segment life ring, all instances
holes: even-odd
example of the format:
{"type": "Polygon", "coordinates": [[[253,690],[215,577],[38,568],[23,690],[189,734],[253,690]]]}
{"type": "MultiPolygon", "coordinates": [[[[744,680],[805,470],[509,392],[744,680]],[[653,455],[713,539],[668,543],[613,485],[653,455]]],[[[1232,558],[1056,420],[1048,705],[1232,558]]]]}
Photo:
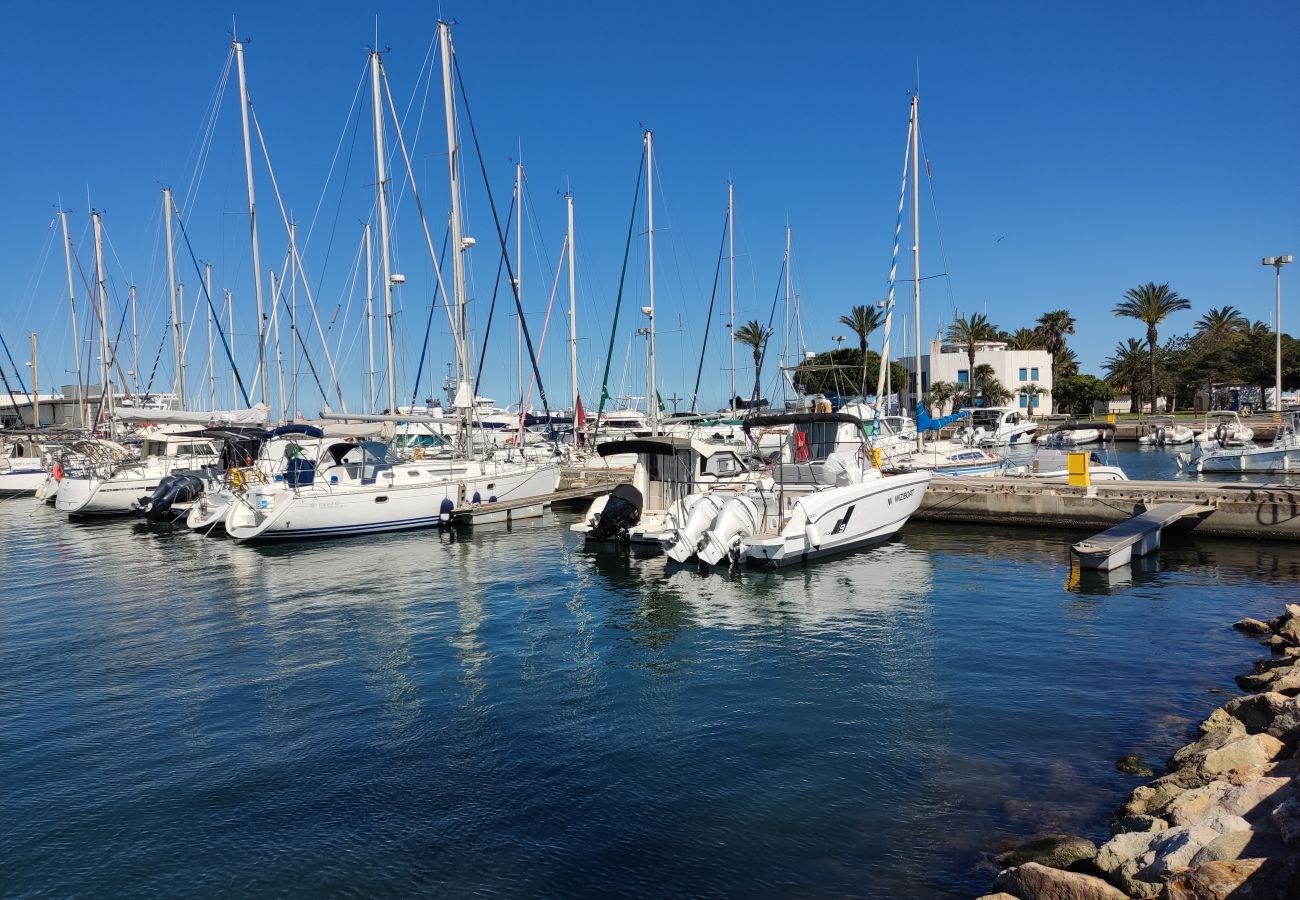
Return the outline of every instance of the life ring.
{"type": "Polygon", "coordinates": [[[51,472],[52,475],[56,481],[61,481],[64,475],[64,471],[63,468],[59,462],[55,462],[52,467],[51,472]]]}

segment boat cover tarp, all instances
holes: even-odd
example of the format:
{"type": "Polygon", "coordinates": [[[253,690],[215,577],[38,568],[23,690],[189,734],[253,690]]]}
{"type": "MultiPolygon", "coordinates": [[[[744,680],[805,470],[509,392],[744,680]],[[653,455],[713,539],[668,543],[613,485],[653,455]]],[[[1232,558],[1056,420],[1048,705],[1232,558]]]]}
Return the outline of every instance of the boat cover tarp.
{"type": "Polygon", "coordinates": [[[742,428],[747,432],[756,427],[770,427],[790,424],[797,425],[803,425],[823,423],[844,423],[851,424],[859,428],[863,427],[863,421],[857,416],[841,412],[837,413],[824,413],[802,412],[800,413],[780,413],[749,416],[745,419],[742,428]]]}
{"type": "Polygon", "coordinates": [[[126,408],[115,411],[115,417],[121,421],[154,423],[209,426],[218,425],[246,425],[255,426],[262,425],[267,421],[269,410],[265,405],[260,405],[244,410],[205,411],[136,409],[126,408]]]}
{"type": "Polygon", "coordinates": [[[669,455],[681,450],[689,450],[692,446],[690,438],[670,437],[647,437],[610,441],[597,445],[597,453],[603,457],[625,454],[669,455]]]}
{"type": "Polygon", "coordinates": [[[953,414],[935,419],[930,416],[924,404],[918,404],[916,414],[916,426],[919,431],[937,431],[954,423],[970,414],[970,410],[962,410],[953,414]]]}

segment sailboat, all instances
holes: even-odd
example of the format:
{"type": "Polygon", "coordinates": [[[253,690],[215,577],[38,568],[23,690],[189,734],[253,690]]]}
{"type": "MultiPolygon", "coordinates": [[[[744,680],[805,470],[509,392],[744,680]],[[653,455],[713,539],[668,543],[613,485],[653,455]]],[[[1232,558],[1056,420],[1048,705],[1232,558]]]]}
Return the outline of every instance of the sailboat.
{"type": "MultiPolygon", "coordinates": [[[[496,502],[534,499],[538,515],[544,500],[559,484],[559,467],[553,463],[534,463],[473,454],[475,395],[471,382],[467,327],[464,255],[475,242],[462,233],[458,132],[453,87],[453,50],[449,23],[438,22],[446,117],[451,205],[452,289],[449,293],[457,313],[453,333],[457,359],[457,389],[451,403],[460,423],[461,451],[408,460],[398,457],[387,443],[361,439],[325,439],[295,457],[286,468],[249,487],[239,502],[230,504],[223,526],[235,540],[307,538],[421,528],[449,522],[454,509],[481,504],[487,511],[496,502]]],[[[392,288],[400,280],[391,270],[381,60],[378,50],[370,53],[375,144],[376,185],[388,358],[388,409],[397,411],[392,322],[392,288]]],[[[327,415],[327,420],[403,421],[420,417],[392,415],[367,416],[327,415]]],[[[443,278],[435,256],[435,273],[443,278]]]]}

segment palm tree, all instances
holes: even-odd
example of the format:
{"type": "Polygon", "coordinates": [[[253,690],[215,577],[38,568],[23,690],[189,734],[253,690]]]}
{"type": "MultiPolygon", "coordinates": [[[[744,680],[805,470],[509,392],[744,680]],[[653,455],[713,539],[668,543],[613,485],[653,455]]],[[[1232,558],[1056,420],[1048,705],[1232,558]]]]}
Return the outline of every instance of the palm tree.
{"type": "Polygon", "coordinates": [[[849,314],[840,317],[839,322],[851,330],[858,336],[862,362],[862,375],[860,393],[865,397],[867,376],[867,348],[869,335],[883,323],[880,311],[874,306],[857,305],[852,307],[849,314]]]}
{"type": "Polygon", "coordinates": [[[1067,336],[1075,334],[1075,320],[1066,309],[1047,312],[1040,316],[1036,322],[1037,330],[1042,337],[1043,346],[1052,356],[1052,377],[1054,385],[1057,377],[1057,358],[1067,350],[1067,336]]]}
{"type": "Polygon", "coordinates": [[[752,320],[735,331],[734,340],[750,347],[752,351],[755,367],[755,378],[753,394],[751,399],[756,401],[759,397],[761,386],[761,370],[762,360],[766,344],[772,333],[772,329],[766,327],[756,320],[752,320]]]}
{"type": "Polygon", "coordinates": [[[1048,391],[1040,385],[1031,382],[1022,386],[1019,391],[1027,396],[1027,411],[1028,415],[1033,416],[1035,410],[1038,406],[1037,398],[1048,391]]]}
{"type": "Polygon", "coordinates": [[[1169,288],[1168,283],[1157,285],[1151,282],[1125,291],[1124,299],[1113,309],[1116,316],[1133,318],[1145,324],[1147,341],[1150,354],[1150,389],[1151,409],[1154,414],[1156,403],[1156,364],[1158,337],[1158,326],[1173,312],[1190,309],[1191,303],[1169,288]]]}
{"type": "Polygon", "coordinates": [[[1066,347],[1053,356],[1053,370],[1056,376],[1063,378],[1074,376],[1079,374],[1080,367],[1077,355],[1073,349],[1066,347]]]}
{"type": "Polygon", "coordinates": [[[1250,328],[1250,321],[1230,304],[1219,308],[1212,308],[1199,319],[1195,326],[1195,331],[1200,335],[1208,335],[1216,337],[1232,337],[1247,333],[1250,328]]]}
{"type": "Polygon", "coordinates": [[[1007,342],[1010,349],[1015,350],[1027,350],[1042,349],[1044,345],[1043,337],[1038,330],[1022,327],[1015,332],[1007,336],[1007,342]]]}
{"type": "Polygon", "coordinates": [[[960,317],[948,327],[946,337],[949,342],[965,347],[969,362],[968,375],[968,396],[970,405],[974,406],[975,386],[975,364],[976,344],[994,340],[998,337],[998,329],[982,313],[974,313],[967,317],[960,317]]]}
{"type": "Polygon", "coordinates": [[[1128,392],[1131,400],[1130,413],[1136,413],[1140,411],[1141,400],[1140,396],[1141,382],[1147,366],[1147,351],[1139,340],[1129,337],[1126,342],[1117,343],[1114,354],[1103,362],[1107,379],[1116,390],[1128,392]]]}
{"type": "Polygon", "coordinates": [[[932,415],[943,416],[946,405],[957,397],[958,389],[955,384],[941,380],[934,382],[925,396],[926,403],[931,409],[932,415]]]}
{"type": "Polygon", "coordinates": [[[1211,308],[1195,325],[1195,340],[1202,351],[1202,374],[1207,378],[1207,396],[1210,404],[1208,408],[1214,408],[1214,382],[1224,378],[1233,361],[1228,357],[1231,353],[1233,346],[1243,341],[1250,331],[1250,321],[1230,304],[1217,308],[1211,308]]]}

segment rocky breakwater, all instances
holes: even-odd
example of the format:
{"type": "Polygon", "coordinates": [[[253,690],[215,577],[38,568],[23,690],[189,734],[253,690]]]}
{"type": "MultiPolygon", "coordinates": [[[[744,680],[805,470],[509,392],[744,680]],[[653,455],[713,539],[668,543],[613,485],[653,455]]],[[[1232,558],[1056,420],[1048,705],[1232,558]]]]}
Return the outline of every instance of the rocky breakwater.
{"type": "Polygon", "coordinates": [[[1166,898],[1172,900],[1296,900],[1300,897],[1300,604],[1293,604],[1280,616],[1267,622],[1245,618],[1232,626],[1243,633],[1260,636],[1273,653],[1235,680],[1247,694],[1225,703],[1199,725],[1198,739],[1175,752],[1163,775],[1134,790],[1112,821],[1112,838],[1091,854],[1069,853],[1065,867],[1050,857],[1007,866],[996,876],[995,891],[982,900],[1121,900],[1125,898],[1166,898]]]}

